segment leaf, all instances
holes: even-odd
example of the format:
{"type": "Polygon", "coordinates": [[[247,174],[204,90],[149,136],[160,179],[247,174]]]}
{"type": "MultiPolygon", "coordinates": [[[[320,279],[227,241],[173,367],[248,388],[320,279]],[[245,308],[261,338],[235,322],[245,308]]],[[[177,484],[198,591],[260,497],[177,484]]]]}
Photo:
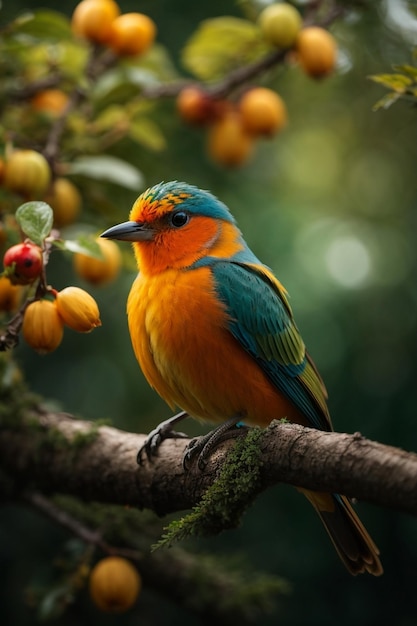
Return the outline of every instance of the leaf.
{"type": "Polygon", "coordinates": [[[50,233],[53,223],[53,213],[52,209],[47,203],[39,201],[32,201],[24,204],[19,207],[16,212],[16,218],[23,232],[35,243],[42,245],[44,240],[50,233]]]}
{"type": "Polygon", "coordinates": [[[159,127],[152,121],[145,117],[141,117],[132,121],[129,126],[129,135],[133,140],[149,149],[156,151],[163,151],[166,147],[166,140],[159,127]]]}
{"type": "Polygon", "coordinates": [[[211,80],[219,78],[232,69],[255,60],[265,53],[269,48],[265,43],[257,26],[247,20],[227,16],[203,21],[182,50],[182,62],[189,71],[202,80],[211,80]]]}
{"type": "Polygon", "coordinates": [[[73,253],[79,253],[95,258],[102,259],[103,257],[100,247],[96,240],[96,237],[91,235],[82,234],[75,240],[67,239],[54,241],[54,245],[60,249],[69,251],[73,253]]]}
{"type": "Polygon", "coordinates": [[[369,78],[375,82],[383,85],[389,89],[403,94],[406,90],[413,82],[409,77],[402,74],[379,74],[369,76],[369,78]]]}
{"type": "Polygon", "coordinates": [[[125,101],[132,97],[137,96],[141,88],[158,85],[159,82],[152,71],[143,68],[127,67],[122,66],[106,72],[97,82],[94,88],[93,95],[96,100],[115,100],[119,94],[126,94],[125,101]]]}
{"type": "Polygon", "coordinates": [[[38,616],[41,621],[49,621],[58,618],[64,612],[67,607],[73,600],[73,592],[67,584],[63,583],[53,588],[46,593],[42,599],[38,608],[38,616]]]}
{"type": "Polygon", "coordinates": [[[417,81],[417,67],[407,64],[402,64],[400,65],[394,65],[393,68],[395,71],[409,76],[415,81],[417,81]]]}
{"type": "Polygon", "coordinates": [[[372,108],[373,111],[376,111],[382,108],[387,109],[399,99],[400,99],[401,95],[400,93],[396,92],[388,92],[390,93],[384,95],[380,100],[378,100],[372,108]]]}
{"type": "Polygon", "coordinates": [[[72,34],[69,19],[61,13],[50,10],[41,10],[31,13],[27,13],[19,17],[12,23],[11,28],[12,34],[26,35],[41,41],[50,40],[59,42],[63,40],[72,38],[72,34]]]}
{"type": "Polygon", "coordinates": [[[69,173],[74,174],[78,174],[98,180],[103,180],[107,182],[112,182],[136,191],[144,187],[144,179],[141,171],[131,164],[123,160],[112,156],[104,155],[100,156],[82,157],[72,162],[69,168],[69,173]]]}

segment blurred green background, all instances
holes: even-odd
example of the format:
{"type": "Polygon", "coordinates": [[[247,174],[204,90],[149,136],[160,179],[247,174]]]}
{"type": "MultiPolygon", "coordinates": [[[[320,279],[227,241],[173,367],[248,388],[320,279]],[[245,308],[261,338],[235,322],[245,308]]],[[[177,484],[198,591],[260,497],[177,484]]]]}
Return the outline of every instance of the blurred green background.
{"type": "MultiPolygon", "coordinates": [[[[171,100],[160,104],[154,114],[167,139],[167,151],[155,154],[139,148],[131,157],[143,173],[147,187],[161,180],[181,179],[210,190],[230,206],[251,248],[270,266],[289,291],[296,320],[328,387],[330,408],[336,431],[359,432],[372,439],[416,451],[415,409],[417,402],[417,258],[416,109],[401,101],[387,110],[371,111],[385,90],[367,79],[370,74],[390,71],[392,64],[411,61],[417,27],[412,11],[416,4],[395,0],[373,3],[332,29],[340,45],[340,72],[322,82],[309,79],[296,67],[273,72],[261,81],[279,91],[288,105],[290,125],[278,138],[261,143],[253,160],[242,169],[229,172],[211,163],[204,151],[204,132],[186,127],[177,120],[171,100]]],[[[385,623],[406,626],[417,624],[417,522],[411,518],[363,503],[356,507],[381,550],[385,573],[382,578],[351,578],[344,570],[311,507],[294,489],[281,485],[256,500],[240,529],[197,544],[195,548],[221,554],[242,553],[252,566],[287,578],[293,592],[280,601],[274,615],[262,617],[259,624],[369,626],[385,623]]],[[[101,289],[88,288],[100,304],[103,327],[86,337],[67,332],[61,349],[43,358],[21,345],[16,355],[32,388],[68,411],[89,419],[110,418],[117,427],[145,433],[171,413],[164,403],[149,389],[132,354],[125,316],[126,297],[135,273],[126,271],[116,283],[101,289]]],[[[47,560],[52,558],[64,535],[46,521],[26,511],[6,507],[0,523],[1,603],[4,624],[33,624],[35,617],[23,604],[23,589],[42,575],[47,560]]],[[[203,18],[229,14],[241,15],[238,5],[228,0],[198,3],[187,0],[146,0],[139,2],[119,0],[122,11],[136,10],[150,15],[158,24],[158,41],[166,46],[179,66],[180,48],[203,18]]],[[[74,607],[59,624],[196,624],[192,617],[144,592],[136,612],[116,619],[74,607]]],[[[26,9],[44,7],[58,8],[56,1],[17,1],[4,3],[0,17],[3,24],[26,9]]],[[[59,289],[74,281],[69,259],[57,259],[50,267],[50,281],[59,289]]],[[[119,219],[125,219],[136,194],[113,185],[109,192],[120,208],[119,219]]],[[[61,1],[58,9],[70,15],[77,2],[61,1]]],[[[190,433],[199,432],[191,422],[185,426],[190,433]]]]}

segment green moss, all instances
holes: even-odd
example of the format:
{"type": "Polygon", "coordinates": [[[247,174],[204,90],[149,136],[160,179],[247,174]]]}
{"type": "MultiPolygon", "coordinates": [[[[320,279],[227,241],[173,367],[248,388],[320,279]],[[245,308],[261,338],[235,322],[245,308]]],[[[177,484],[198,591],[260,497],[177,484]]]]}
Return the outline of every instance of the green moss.
{"type": "Polygon", "coordinates": [[[261,428],[254,428],[249,430],[246,436],[238,439],[228,455],[218,478],[203,496],[199,504],[193,508],[189,514],[178,520],[173,520],[165,530],[165,534],[153,548],[168,547],[174,542],[193,536],[212,535],[229,528],[234,528],[238,526],[243,515],[259,491],[260,470],[262,466],[262,462],[259,443],[263,432],[261,428]]]}

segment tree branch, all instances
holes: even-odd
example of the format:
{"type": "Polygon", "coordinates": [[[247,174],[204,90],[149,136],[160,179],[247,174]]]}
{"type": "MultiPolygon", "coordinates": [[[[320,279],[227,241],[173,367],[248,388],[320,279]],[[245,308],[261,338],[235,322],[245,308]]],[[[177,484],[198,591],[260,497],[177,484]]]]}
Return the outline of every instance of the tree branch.
{"type": "MultiPolygon", "coordinates": [[[[29,411],[18,427],[3,426],[0,431],[0,456],[3,473],[13,477],[16,490],[32,488],[45,493],[59,493],[73,495],[83,499],[148,508],[160,514],[188,509],[197,504],[206,490],[218,477],[232,441],[226,442],[214,453],[205,471],[192,470],[185,473],[182,466],[182,455],[188,440],[167,440],[162,444],[159,456],[139,468],[136,464],[137,449],[144,443],[144,436],[125,432],[109,427],[74,419],[70,415],[40,411],[29,411]]],[[[357,433],[353,435],[323,432],[288,423],[274,422],[263,432],[260,442],[262,465],[260,469],[259,492],[281,481],[306,488],[343,493],[349,496],[415,515],[417,514],[417,455],[366,439],[357,433]]]]}

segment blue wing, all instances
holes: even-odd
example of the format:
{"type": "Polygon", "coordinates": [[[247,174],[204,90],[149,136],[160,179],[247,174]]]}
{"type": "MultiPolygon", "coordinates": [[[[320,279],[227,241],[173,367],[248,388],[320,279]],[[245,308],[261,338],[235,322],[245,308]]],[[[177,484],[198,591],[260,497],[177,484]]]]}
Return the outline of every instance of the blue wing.
{"type": "Polygon", "coordinates": [[[211,266],[218,294],[225,306],[230,319],[229,326],[230,331],[248,353],[255,358],[259,365],[279,391],[289,398],[314,427],[323,430],[331,430],[331,422],[326,403],[327,394],[323,382],[305,349],[303,341],[295,323],[284,289],[269,269],[262,265],[249,250],[244,262],[237,256],[234,261],[214,260],[211,266]]]}

